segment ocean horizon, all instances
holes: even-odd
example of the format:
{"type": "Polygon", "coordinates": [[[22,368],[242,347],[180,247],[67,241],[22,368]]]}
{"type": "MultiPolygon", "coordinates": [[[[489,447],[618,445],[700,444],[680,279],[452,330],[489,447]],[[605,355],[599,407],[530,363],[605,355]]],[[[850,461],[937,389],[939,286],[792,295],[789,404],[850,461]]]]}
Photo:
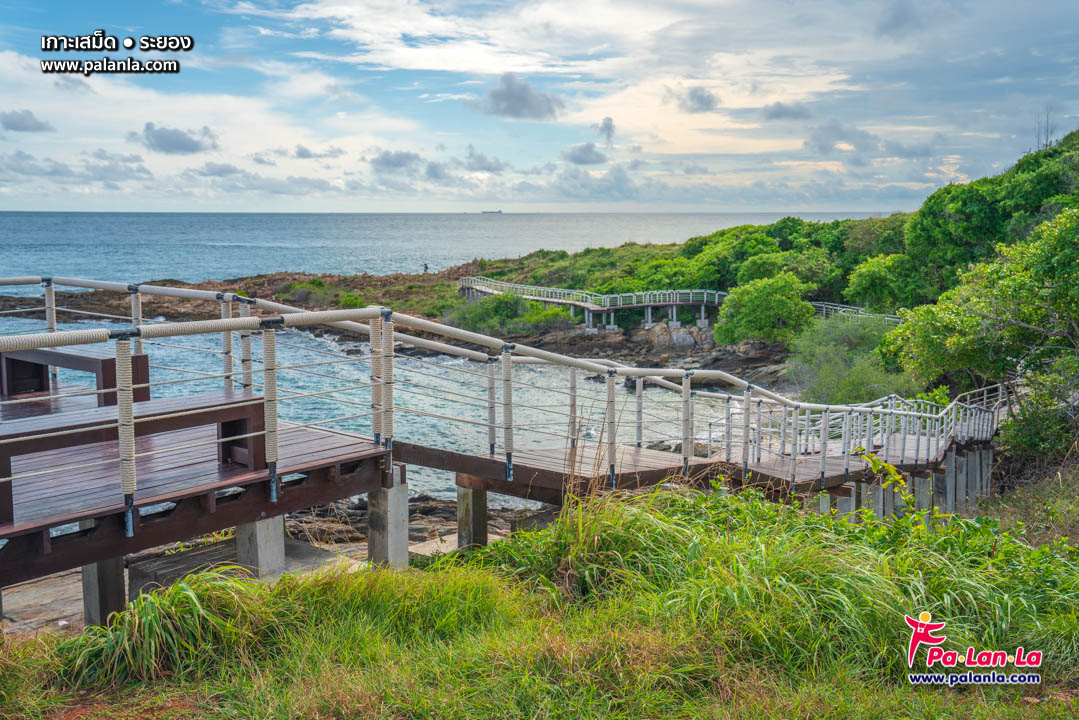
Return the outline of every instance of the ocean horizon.
{"type": "MultiPolygon", "coordinates": [[[[196,282],[278,272],[361,274],[421,273],[425,263],[432,272],[480,258],[518,257],[540,249],[574,252],[593,247],[610,247],[628,243],[673,243],[741,224],[768,224],[790,215],[815,221],[885,216],[890,212],[582,213],[305,213],[0,211],[0,275],[76,276],[108,281],[143,282],[169,279],[196,282]]],[[[3,294],[14,294],[19,288],[5,288],[3,294]]]]}

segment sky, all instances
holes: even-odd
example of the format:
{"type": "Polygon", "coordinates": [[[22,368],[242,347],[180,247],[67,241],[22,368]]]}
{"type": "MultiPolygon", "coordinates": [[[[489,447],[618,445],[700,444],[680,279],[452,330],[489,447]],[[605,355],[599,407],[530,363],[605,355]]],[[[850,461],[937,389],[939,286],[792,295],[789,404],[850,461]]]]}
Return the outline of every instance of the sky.
{"type": "Polygon", "coordinates": [[[886,211],[914,209],[937,187],[1004,171],[1036,143],[1035,117],[1048,114],[1057,137],[1079,126],[1079,3],[1074,0],[805,0],[442,2],[403,0],[183,0],[98,3],[0,0],[0,210],[406,212],[473,211],[886,211]],[[178,60],[180,71],[166,74],[43,74],[40,60],[100,60],[178,60]],[[42,36],[90,35],[98,29],[122,43],[117,51],[42,52],[42,36]],[[191,51],[124,50],[123,40],[188,35],[195,42],[191,51]]]}

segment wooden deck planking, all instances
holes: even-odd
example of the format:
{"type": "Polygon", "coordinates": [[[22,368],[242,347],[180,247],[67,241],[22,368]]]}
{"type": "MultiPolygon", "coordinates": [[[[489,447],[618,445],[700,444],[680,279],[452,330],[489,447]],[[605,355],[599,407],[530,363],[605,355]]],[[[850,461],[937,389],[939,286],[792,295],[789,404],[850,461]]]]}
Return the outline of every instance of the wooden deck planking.
{"type": "MultiPolygon", "coordinates": [[[[77,514],[92,515],[123,510],[118,462],[78,470],[74,466],[118,457],[116,440],[92,444],[13,457],[13,469],[16,475],[58,468],[61,472],[14,480],[15,522],[0,527],[0,537],[23,532],[33,527],[48,525],[50,520],[77,514]],[[78,474],[77,481],[65,478],[62,466],[72,466],[71,474],[78,474]]],[[[138,485],[135,497],[137,505],[165,502],[172,497],[188,496],[203,489],[236,483],[254,482],[268,477],[266,470],[253,471],[241,465],[221,464],[217,461],[215,444],[198,446],[136,458],[138,485]]],[[[385,453],[384,449],[375,447],[369,439],[336,431],[297,427],[283,422],[280,433],[278,470],[281,475],[302,470],[385,453]]],[[[216,430],[212,425],[143,436],[136,439],[136,454],[196,443],[210,443],[216,440],[216,430]]]]}

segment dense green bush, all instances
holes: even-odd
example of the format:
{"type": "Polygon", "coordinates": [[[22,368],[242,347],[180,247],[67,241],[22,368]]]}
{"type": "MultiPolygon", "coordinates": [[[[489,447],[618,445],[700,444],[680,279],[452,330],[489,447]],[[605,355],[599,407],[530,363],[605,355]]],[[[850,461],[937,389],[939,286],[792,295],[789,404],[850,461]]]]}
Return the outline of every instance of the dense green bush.
{"type": "Polygon", "coordinates": [[[888,372],[878,351],[881,340],[893,326],[883,319],[835,315],[827,319],[819,319],[792,342],[788,362],[790,379],[797,385],[804,400],[832,404],[844,404],[868,401],[894,393],[909,397],[922,390],[922,386],[902,373],[888,372]]]}
{"type": "Polygon", "coordinates": [[[538,331],[571,327],[573,323],[569,310],[563,307],[554,305],[544,309],[541,303],[528,300],[518,295],[506,293],[488,296],[475,301],[461,300],[450,309],[443,318],[446,322],[470,331],[491,334],[525,334],[538,331]]]}
{"type": "Polygon", "coordinates": [[[716,341],[727,344],[740,342],[747,339],[754,339],[772,342],[787,342],[810,324],[814,311],[812,306],[802,298],[813,286],[802,283],[791,273],[786,271],[772,277],[757,279],[734,289],[722,304],[714,332],[716,341]]]}

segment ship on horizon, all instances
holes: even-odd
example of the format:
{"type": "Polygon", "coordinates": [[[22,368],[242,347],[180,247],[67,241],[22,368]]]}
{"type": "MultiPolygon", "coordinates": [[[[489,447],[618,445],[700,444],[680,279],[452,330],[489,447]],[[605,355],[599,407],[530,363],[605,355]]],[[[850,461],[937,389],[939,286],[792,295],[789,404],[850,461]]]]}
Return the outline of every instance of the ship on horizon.
{"type": "Polygon", "coordinates": [[[496,210],[483,210],[482,209],[481,214],[503,214],[503,211],[500,209],[496,210]]]}

